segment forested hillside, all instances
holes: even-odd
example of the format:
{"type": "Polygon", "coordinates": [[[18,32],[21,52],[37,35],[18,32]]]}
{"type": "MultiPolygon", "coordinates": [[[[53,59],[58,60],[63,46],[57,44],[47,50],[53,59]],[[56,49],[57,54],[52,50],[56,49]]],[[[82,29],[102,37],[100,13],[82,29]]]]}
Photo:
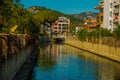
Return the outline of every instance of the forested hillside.
{"type": "Polygon", "coordinates": [[[0,33],[13,33],[18,34],[18,33],[22,34],[26,33],[31,34],[39,34],[40,30],[39,31],[40,24],[43,24],[45,22],[53,23],[59,16],[64,16],[70,19],[71,23],[70,30],[71,32],[74,28],[82,22],[78,19],[77,19],[70,15],[66,14],[53,10],[43,7],[35,6],[31,7],[26,9],[27,8],[24,8],[22,4],[21,5],[19,0],[1,0],[0,3],[0,10],[1,8],[0,13],[0,33]]]}
{"type": "MultiPolygon", "coordinates": [[[[44,20],[48,19],[46,15],[48,15],[49,18],[53,16],[54,17],[53,20],[57,18],[58,17],[63,16],[69,18],[71,23],[70,24],[70,32],[72,32],[75,28],[77,26],[81,25],[83,21],[84,20],[81,20],[77,18],[74,17],[74,16],[67,14],[62,13],[58,11],[53,10],[43,7],[38,6],[34,6],[27,9],[27,10],[35,16],[36,18],[41,19],[42,18],[43,19],[43,17],[40,16],[44,16],[46,19],[44,20]],[[51,15],[47,13],[51,12],[51,15]]],[[[43,22],[44,22],[45,21],[43,21],[43,22]]]]}

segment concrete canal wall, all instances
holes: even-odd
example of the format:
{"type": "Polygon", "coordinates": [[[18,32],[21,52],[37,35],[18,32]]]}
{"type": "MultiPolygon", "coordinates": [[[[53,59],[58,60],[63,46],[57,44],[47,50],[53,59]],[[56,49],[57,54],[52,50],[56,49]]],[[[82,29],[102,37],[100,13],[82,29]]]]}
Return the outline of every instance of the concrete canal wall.
{"type": "Polygon", "coordinates": [[[115,61],[120,62],[120,48],[119,47],[115,47],[101,44],[96,44],[88,42],[83,42],[73,39],[66,38],[66,39],[65,43],[74,47],[82,49],[86,51],[88,51],[97,55],[110,59],[115,61]]]}
{"type": "Polygon", "coordinates": [[[16,73],[20,68],[26,60],[30,54],[30,53],[34,51],[34,43],[35,45],[34,41],[35,42],[33,38],[30,35],[26,34],[11,34],[13,35],[7,34],[0,34],[0,80],[11,80],[16,73]]]}
{"type": "Polygon", "coordinates": [[[28,48],[26,47],[31,44],[32,40],[32,38],[27,34],[22,35],[24,34],[16,34],[12,35],[8,34],[0,34],[0,62],[4,59],[9,58],[7,57],[11,57],[16,54],[17,54],[18,51],[24,48],[28,48]]]}
{"type": "MultiPolygon", "coordinates": [[[[22,65],[20,69],[18,70],[16,74],[13,78],[12,80],[31,80],[31,77],[33,72],[33,68],[35,64],[35,62],[37,58],[38,48],[40,47],[35,47],[34,49],[29,55],[26,60],[22,65]]],[[[31,48],[31,50],[32,50],[32,49],[31,48]]]]}

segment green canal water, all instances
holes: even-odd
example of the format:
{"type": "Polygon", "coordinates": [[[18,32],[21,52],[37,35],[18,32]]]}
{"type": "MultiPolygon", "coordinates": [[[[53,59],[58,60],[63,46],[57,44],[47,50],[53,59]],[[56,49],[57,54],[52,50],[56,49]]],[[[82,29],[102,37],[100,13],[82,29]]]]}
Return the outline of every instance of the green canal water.
{"type": "Polygon", "coordinates": [[[120,64],[101,57],[95,55],[85,51],[83,51],[79,49],[63,44],[51,44],[48,43],[44,44],[44,43],[39,45],[39,51],[37,56],[37,60],[33,69],[33,74],[32,72],[31,80],[120,80],[120,64]]]}

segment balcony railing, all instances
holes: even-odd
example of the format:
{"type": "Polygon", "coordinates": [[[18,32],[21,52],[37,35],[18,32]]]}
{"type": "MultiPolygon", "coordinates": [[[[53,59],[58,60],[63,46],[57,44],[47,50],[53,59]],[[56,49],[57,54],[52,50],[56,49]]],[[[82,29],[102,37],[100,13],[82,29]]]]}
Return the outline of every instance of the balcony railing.
{"type": "Polygon", "coordinates": [[[103,16],[103,15],[102,11],[101,13],[98,13],[97,16],[99,17],[103,16]]]}
{"type": "Polygon", "coordinates": [[[119,13],[119,8],[115,10],[114,9],[114,13],[119,13]]]}
{"type": "Polygon", "coordinates": [[[99,10],[103,9],[103,5],[97,5],[99,6],[95,6],[94,9],[98,9],[99,10]]]}

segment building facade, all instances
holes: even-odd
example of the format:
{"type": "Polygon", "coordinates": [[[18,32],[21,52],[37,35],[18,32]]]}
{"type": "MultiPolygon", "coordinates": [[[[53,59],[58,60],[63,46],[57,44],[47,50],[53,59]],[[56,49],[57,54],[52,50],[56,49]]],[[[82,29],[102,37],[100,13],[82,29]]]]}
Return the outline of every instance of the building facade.
{"type": "Polygon", "coordinates": [[[94,29],[98,28],[97,25],[97,21],[94,19],[90,20],[84,20],[84,28],[88,30],[88,31],[92,31],[94,29]]]}
{"type": "Polygon", "coordinates": [[[59,20],[55,21],[55,23],[52,28],[54,34],[55,33],[56,33],[60,35],[67,35],[69,32],[70,20],[68,18],[64,17],[58,17],[58,19],[59,20]]]}
{"type": "Polygon", "coordinates": [[[114,0],[114,10],[113,17],[114,15],[113,22],[115,24],[113,24],[116,28],[119,23],[120,25],[120,0],[114,0]]]}
{"type": "Polygon", "coordinates": [[[106,28],[109,30],[113,31],[114,29],[115,28],[116,28],[120,21],[120,0],[102,0],[99,2],[99,6],[101,6],[101,8],[95,7],[95,9],[99,9],[100,11],[99,15],[102,11],[103,14],[103,18],[102,17],[101,20],[103,19],[103,24],[101,27],[106,28]],[[101,9],[102,7],[102,10],[101,9]]]}
{"type": "Polygon", "coordinates": [[[103,0],[99,2],[98,6],[97,6],[94,8],[100,11],[97,15],[96,17],[97,23],[97,27],[102,27],[103,25],[103,10],[104,4],[103,0]]]}

